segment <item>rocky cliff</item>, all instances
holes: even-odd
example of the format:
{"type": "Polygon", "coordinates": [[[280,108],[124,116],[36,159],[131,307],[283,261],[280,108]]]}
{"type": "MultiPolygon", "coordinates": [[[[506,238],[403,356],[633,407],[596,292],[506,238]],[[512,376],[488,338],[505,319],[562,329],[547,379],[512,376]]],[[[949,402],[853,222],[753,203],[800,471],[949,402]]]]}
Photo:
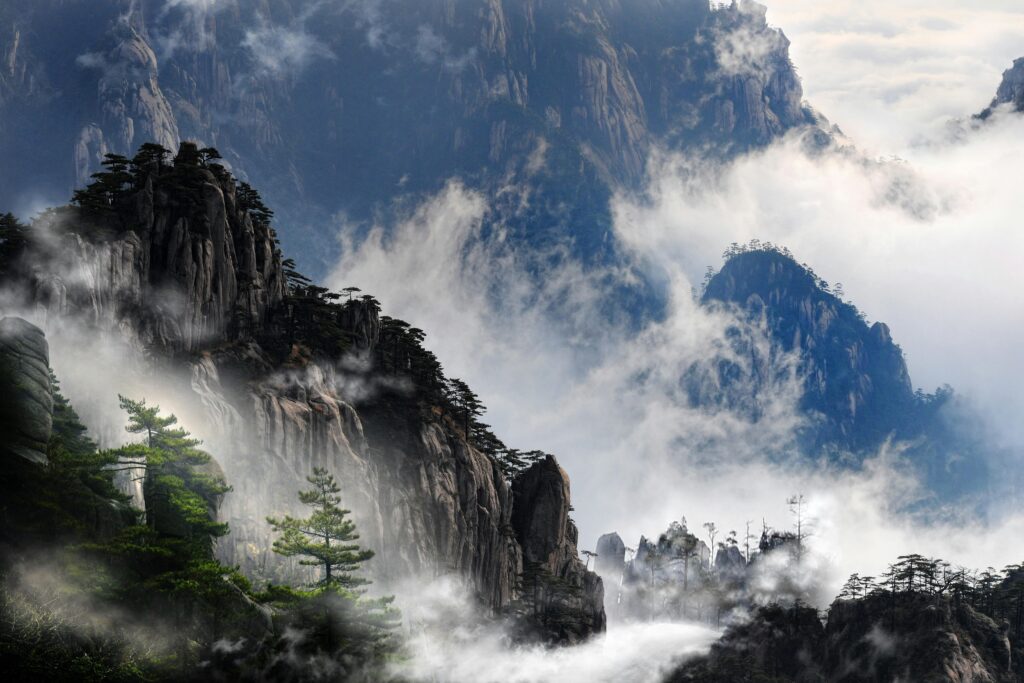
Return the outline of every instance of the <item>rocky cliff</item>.
{"type": "Polygon", "coordinates": [[[811,271],[783,253],[770,250],[758,250],[740,254],[728,259],[721,269],[707,284],[702,301],[709,306],[725,304],[736,306],[755,319],[763,317],[768,334],[784,352],[796,352],[803,362],[800,371],[804,379],[803,407],[820,415],[826,422],[816,436],[820,443],[839,442],[851,448],[873,448],[902,425],[915,400],[910,378],[901,350],[893,341],[888,326],[878,321],[869,327],[854,307],[841,299],[811,271]]]}
{"type": "Polygon", "coordinates": [[[445,381],[438,364],[401,322],[382,317],[372,296],[337,304],[338,297],[306,283],[283,262],[263,203],[248,186],[240,185],[218,164],[202,160],[196,147],[184,144],[174,161],[137,155],[125,177],[103,176],[78,198],[78,205],[47,213],[31,227],[25,252],[4,271],[9,306],[30,311],[44,325],[97,339],[117,338],[145,359],[138,371],[151,386],[167,388],[193,417],[233,488],[219,509],[233,532],[218,544],[219,558],[259,579],[297,578],[298,567],[272,554],[266,516],[297,513],[295,495],[314,467],[325,467],[336,475],[362,535],[361,543],[377,551],[370,571],[383,590],[402,580],[455,573],[468,579],[486,606],[500,610],[515,598],[525,548],[550,543],[552,571],[579,582],[590,625],[585,634],[603,628],[600,579],[579,566],[575,529],[568,520],[568,478],[552,463],[564,486],[561,496],[518,497],[494,454],[486,453],[471,440],[439,387],[445,381]],[[512,521],[534,514],[533,505],[544,507],[528,528],[520,529],[512,521]]]}
{"type": "Polygon", "coordinates": [[[567,609],[577,617],[560,623],[555,638],[563,642],[577,642],[595,631],[603,631],[605,626],[604,595],[602,582],[598,575],[587,570],[579,558],[577,549],[578,529],[569,517],[570,505],[569,477],[552,456],[548,456],[520,474],[513,483],[514,503],[511,523],[522,550],[524,565],[569,585],[559,609],[567,609]]]}
{"type": "Polygon", "coordinates": [[[0,320],[0,384],[5,387],[0,404],[0,432],[3,436],[5,450],[8,454],[41,465],[47,463],[47,447],[51,434],[53,401],[51,391],[48,346],[43,332],[20,318],[6,317],[0,320]]]}
{"type": "Polygon", "coordinates": [[[151,0],[11,0],[0,13],[0,125],[0,159],[34,158],[33,171],[0,162],[0,204],[19,211],[26,196],[62,197],[97,169],[105,152],[128,154],[144,140],[174,147],[182,137],[216,145],[235,168],[243,169],[297,228],[286,239],[299,261],[313,264],[334,245],[318,232],[320,219],[342,212],[352,221],[369,220],[396,196],[435,191],[454,175],[485,191],[493,201],[493,222],[534,245],[569,241],[582,255],[605,258],[611,248],[609,196],[614,187],[640,184],[651,145],[724,155],[766,143],[790,129],[812,123],[783,33],[767,24],[764,7],[747,0],[712,7],[706,0],[569,1],[552,3],[535,0],[386,0],[368,3],[232,0],[204,3],[151,0]]]}

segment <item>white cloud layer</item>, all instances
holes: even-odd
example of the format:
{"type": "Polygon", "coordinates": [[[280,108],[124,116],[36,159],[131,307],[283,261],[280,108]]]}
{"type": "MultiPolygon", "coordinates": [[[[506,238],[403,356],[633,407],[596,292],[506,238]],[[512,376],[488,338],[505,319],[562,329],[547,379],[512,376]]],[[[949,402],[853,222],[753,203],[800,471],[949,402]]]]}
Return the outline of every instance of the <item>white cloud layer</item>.
{"type": "Polygon", "coordinates": [[[551,649],[540,646],[513,646],[498,624],[480,618],[475,602],[464,588],[446,578],[425,586],[416,584],[398,595],[409,636],[410,657],[396,664],[391,673],[399,680],[444,681],[448,683],[646,683],[657,680],[684,659],[704,652],[719,635],[717,631],[699,625],[658,622],[624,625],[576,647],[551,649]]]}
{"type": "Polygon", "coordinates": [[[755,425],[735,413],[694,410],[686,405],[678,379],[687,367],[730,353],[722,333],[730,320],[694,306],[689,289],[729,243],[755,237],[786,245],[830,282],[842,281],[847,295],[873,319],[886,320],[909,355],[912,376],[925,390],[947,381],[981,407],[1006,445],[1024,443],[1017,419],[1024,407],[1014,388],[1024,379],[1024,364],[1014,346],[1024,335],[1024,314],[1019,304],[1024,238],[1016,227],[1023,209],[1016,187],[1019,159],[1024,158],[1024,118],[1001,117],[989,127],[967,133],[963,140],[913,146],[907,160],[873,161],[850,149],[809,157],[793,138],[719,169],[683,158],[663,156],[652,159],[652,181],[647,197],[619,197],[615,203],[617,235],[639,262],[671,283],[668,316],[633,336],[607,323],[597,310],[608,291],[606,273],[589,273],[572,264],[546,271],[538,282],[504,243],[479,236],[487,199],[455,183],[423,205],[390,233],[379,228],[364,243],[348,243],[329,284],[336,287],[354,284],[378,295],[387,311],[427,330],[429,343],[452,374],[467,379],[491,408],[486,418],[512,446],[556,452],[573,479],[573,494],[584,547],[591,547],[599,534],[616,529],[631,546],[641,534],[656,534],[684,513],[693,526],[708,520],[741,531],[747,518],[786,527],[785,496],[799,490],[809,495],[819,529],[815,543],[828,565],[828,591],[853,571],[876,573],[901,552],[922,552],[974,567],[1019,561],[1019,549],[1005,542],[1022,531],[1021,519],[1004,519],[992,528],[970,523],[925,526],[895,512],[916,490],[897,457],[882,454],[857,475],[765,462],[761,453],[786,454],[798,420],[795,385],[782,379],[761,407],[769,417],[755,425]]]}
{"type": "Polygon", "coordinates": [[[762,0],[768,7],[768,21],[783,29],[792,42],[791,54],[804,82],[805,98],[873,153],[900,154],[922,135],[932,135],[951,119],[979,112],[993,97],[1002,72],[1018,57],[1024,56],[1024,4],[1016,0],[983,0],[975,2],[956,0],[855,0],[762,0]]]}

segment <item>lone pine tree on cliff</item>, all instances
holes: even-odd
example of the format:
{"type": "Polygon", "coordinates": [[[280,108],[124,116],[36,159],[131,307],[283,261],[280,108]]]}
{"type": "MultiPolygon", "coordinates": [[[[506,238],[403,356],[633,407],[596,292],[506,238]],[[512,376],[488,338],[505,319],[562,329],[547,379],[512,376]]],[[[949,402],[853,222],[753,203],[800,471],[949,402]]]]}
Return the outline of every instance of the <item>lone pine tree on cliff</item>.
{"type": "Polygon", "coordinates": [[[268,523],[281,535],[273,544],[273,551],[287,557],[300,557],[300,565],[320,568],[320,578],[312,584],[313,591],[271,589],[272,597],[284,597],[290,607],[288,619],[311,636],[305,646],[311,655],[323,650],[337,661],[369,662],[387,657],[394,649],[391,631],[400,623],[400,613],[392,607],[394,597],[362,598],[363,589],[370,581],[356,574],[362,564],[375,555],[372,550],[362,548],[355,542],[359,537],[355,524],[348,516],[350,511],[341,507],[340,488],[327,469],[315,468],[312,476],[306,478],[312,488],[298,493],[301,502],[314,510],[308,518],[267,518],[268,523]]]}
{"type": "Polygon", "coordinates": [[[267,521],[282,536],[273,542],[273,551],[287,557],[301,556],[300,565],[322,568],[322,578],[315,583],[318,588],[351,591],[370,582],[355,575],[361,564],[373,557],[374,552],[354,543],[359,537],[354,523],[348,517],[350,510],[340,508],[340,490],[334,478],[326,469],[315,468],[312,476],[306,478],[313,488],[298,493],[301,502],[313,508],[313,514],[304,520],[287,516],[280,519],[268,517],[267,521]]]}

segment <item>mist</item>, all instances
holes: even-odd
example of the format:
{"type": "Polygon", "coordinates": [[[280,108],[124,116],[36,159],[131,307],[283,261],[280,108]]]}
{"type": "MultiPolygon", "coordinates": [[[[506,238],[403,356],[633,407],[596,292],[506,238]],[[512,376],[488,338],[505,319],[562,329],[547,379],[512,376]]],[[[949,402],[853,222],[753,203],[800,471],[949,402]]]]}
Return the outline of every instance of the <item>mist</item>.
{"type": "Polygon", "coordinates": [[[601,682],[644,683],[657,679],[688,658],[703,653],[720,636],[719,631],[699,624],[660,622],[633,623],[621,626],[575,647],[554,649],[539,645],[515,645],[500,624],[482,618],[469,590],[455,579],[443,578],[426,584],[416,583],[400,588],[396,596],[403,608],[409,642],[407,659],[396,664],[391,673],[400,680],[442,680],[451,683],[582,683],[601,682]]]}
{"type": "MultiPolygon", "coordinates": [[[[1024,369],[1014,345],[1024,332],[1024,313],[1018,304],[1022,239],[1015,225],[1022,211],[1014,168],[1024,152],[1024,120],[999,115],[986,127],[960,123],[954,136],[943,126],[929,139],[902,146],[905,157],[877,157],[841,138],[832,149],[810,154],[797,134],[724,165],[656,151],[651,157],[646,192],[619,195],[613,204],[616,235],[631,257],[630,267],[610,274],[563,264],[534,278],[502,242],[482,236],[488,199],[455,181],[393,225],[377,227],[364,242],[343,241],[343,257],[328,279],[332,287],[355,285],[375,294],[387,310],[427,330],[429,344],[452,375],[467,379],[490,408],[485,418],[511,446],[554,451],[570,474],[582,548],[592,548],[599,534],[617,530],[629,546],[642,534],[655,535],[684,514],[692,525],[713,520],[723,529],[742,530],[747,519],[785,528],[790,522],[784,498],[799,490],[809,497],[818,531],[813,542],[828,568],[825,603],[848,573],[879,570],[901,552],[922,552],[970,566],[999,566],[1019,559],[1005,542],[1024,526],[1018,517],[1001,517],[988,525],[959,510],[947,510],[947,523],[925,522],[900,513],[906,503],[924,495],[894,443],[854,473],[792,462],[793,438],[802,418],[795,409],[800,390],[795,382],[781,382],[761,406],[771,418],[754,424],[739,414],[692,409],[679,394],[678,378],[689,365],[709,362],[725,353],[723,330],[738,322],[696,306],[691,294],[707,266],[718,267],[725,246],[755,238],[786,246],[830,282],[842,282],[847,296],[871,319],[887,322],[907,355],[914,386],[929,391],[947,382],[985,418],[992,440],[1020,455],[1022,398],[1013,390],[1024,369]],[[634,335],[608,322],[599,305],[615,295],[609,281],[627,281],[641,272],[667,283],[667,315],[634,335]]],[[[985,105],[994,87],[973,109],[985,105]]]]}

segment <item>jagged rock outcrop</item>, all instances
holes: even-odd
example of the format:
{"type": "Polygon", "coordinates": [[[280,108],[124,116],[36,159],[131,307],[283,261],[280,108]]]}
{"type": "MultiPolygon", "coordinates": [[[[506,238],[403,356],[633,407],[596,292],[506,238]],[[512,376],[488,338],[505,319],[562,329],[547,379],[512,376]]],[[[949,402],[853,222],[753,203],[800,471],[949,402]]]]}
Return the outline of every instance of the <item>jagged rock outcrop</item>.
{"type": "MultiPolygon", "coordinates": [[[[48,214],[32,227],[28,248],[3,279],[46,324],[85,327],[84,333],[125,339],[147,360],[140,372],[180,399],[232,487],[219,508],[233,533],[217,542],[217,556],[260,580],[305,578],[302,568],[271,553],[272,533],[265,517],[304,513],[296,496],[315,466],[335,474],[361,534],[361,544],[376,551],[369,572],[383,590],[404,580],[456,573],[468,579],[485,606],[500,611],[514,599],[523,567],[523,549],[551,543],[545,566],[578,589],[572,607],[584,615],[568,638],[580,639],[604,627],[600,580],[577,560],[577,531],[568,518],[568,479],[558,496],[534,496],[543,512],[518,536],[513,519],[531,514],[527,503],[515,503],[511,484],[494,457],[479,450],[434,395],[425,399],[410,376],[425,374],[405,344],[371,296],[334,304],[315,287],[296,286],[285,296],[285,267],[275,239],[250,189],[239,186],[222,168],[193,161],[196,147],[185,144],[172,166],[132,163],[133,187],[117,190],[109,208],[71,207],[48,214]],[[381,340],[386,319],[392,327],[386,344],[381,340]],[[391,368],[378,367],[386,356],[391,368]]],[[[146,490],[131,490],[142,505],[146,490]]]]}
{"type": "Polygon", "coordinates": [[[1015,670],[1006,629],[963,602],[920,594],[873,595],[856,600],[840,600],[832,605],[824,626],[813,609],[772,607],[759,609],[748,622],[730,628],[707,656],[686,664],[665,679],[667,683],[758,680],[758,676],[790,682],[835,681],[862,683],[902,680],[929,683],[1010,683],[1021,679],[1015,670]]]}
{"type": "Polygon", "coordinates": [[[720,576],[735,579],[742,579],[745,575],[747,566],[747,562],[739,548],[734,545],[728,545],[719,548],[715,555],[715,559],[714,564],[716,573],[720,576]]]}
{"type": "Polygon", "coordinates": [[[53,402],[50,378],[48,345],[42,330],[19,317],[5,317],[0,320],[0,404],[0,432],[3,436],[4,448],[9,454],[40,465],[47,463],[47,446],[51,435],[53,402]]]}
{"type": "Polygon", "coordinates": [[[125,201],[118,235],[97,239],[81,234],[80,228],[62,225],[77,218],[58,212],[38,222],[35,229],[55,235],[54,241],[38,245],[27,286],[33,290],[29,296],[50,315],[75,317],[100,329],[131,329],[140,347],[159,352],[190,353],[224,341],[250,338],[266,322],[269,312],[284,299],[284,277],[279,250],[269,227],[253,220],[238,199],[234,180],[201,167],[188,170],[193,188],[185,202],[173,176],[148,176],[142,188],[125,201]]]}
{"type": "Polygon", "coordinates": [[[1014,112],[1024,112],[1024,57],[1015,60],[1012,66],[1003,73],[1003,77],[995,97],[989,107],[979,114],[977,118],[988,119],[1000,106],[1007,106],[1014,112]]]}
{"type": "Polygon", "coordinates": [[[565,599],[576,615],[576,619],[558,624],[560,632],[555,634],[558,641],[575,642],[593,632],[603,630],[605,621],[603,585],[601,579],[595,574],[586,570],[579,558],[577,549],[578,531],[569,516],[570,506],[569,477],[550,454],[517,476],[513,483],[514,500],[511,523],[522,550],[524,566],[567,583],[575,589],[575,593],[565,599]]]}

